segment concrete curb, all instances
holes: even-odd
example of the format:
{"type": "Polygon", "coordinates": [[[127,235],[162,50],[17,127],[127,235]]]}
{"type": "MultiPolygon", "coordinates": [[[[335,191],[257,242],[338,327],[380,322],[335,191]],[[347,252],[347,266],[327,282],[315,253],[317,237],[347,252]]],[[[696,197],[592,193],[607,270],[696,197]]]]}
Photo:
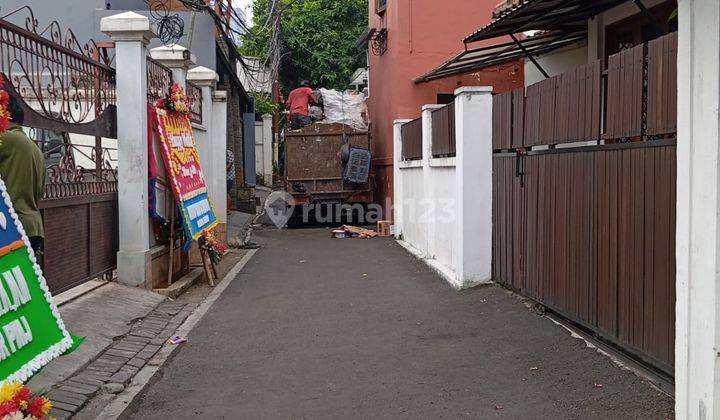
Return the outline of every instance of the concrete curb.
{"type": "Polygon", "coordinates": [[[202,268],[194,268],[187,274],[172,284],[167,288],[157,289],[153,289],[154,292],[167,296],[172,299],[175,299],[199,281],[204,276],[204,272],[202,268]]]}
{"type": "MultiPolygon", "coordinates": [[[[109,403],[97,417],[99,419],[117,419],[129,408],[136,397],[148,384],[155,374],[159,371],[175,350],[181,347],[165,343],[155,355],[152,360],[137,373],[122,393],[118,394],[116,398],[109,403]]],[[[186,336],[205,315],[225,290],[250,260],[257,250],[249,250],[235,266],[229,271],[225,277],[207,297],[180,326],[175,335],[186,336]]]]}
{"type": "Polygon", "coordinates": [[[272,188],[262,185],[256,185],[255,188],[262,191],[268,192],[272,192],[273,190],[272,188]]]}
{"type": "Polygon", "coordinates": [[[56,306],[60,307],[73,301],[93,291],[110,283],[109,281],[93,279],[64,292],[53,296],[56,306]]]}
{"type": "Polygon", "coordinates": [[[487,281],[467,283],[459,283],[456,278],[455,271],[441,264],[433,258],[428,258],[423,255],[422,252],[414,247],[409,243],[400,239],[396,239],[394,240],[409,253],[424,263],[441,277],[455,290],[459,291],[489,284],[493,284],[493,281],[487,281]]]}
{"type": "Polygon", "coordinates": [[[551,313],[547,313],[543,316],[548,319],[556,325],[566,330],[573,338],[584,341],[586,346],[595,350],[600,354],[608,358],[621,369],[627,370],[644,380],[651,386],[669,397],[674,399],[675,391],[675,384],[669,379],[655,372],[622,353],[620,350],[609,345],[576,327],[569,321],[558,315],[551,313]]]}
{"type": "Polygon", "coordinates": [[[229,246],[242,248],[244,241],[247,236],[247,233],[258,216],[258,213],[253,213],[247,220],[240,224],[236,224],[233,226],[233,230],[237,229],[237,232],[232,233],[236,235],[232,238],[230,230],[228,228],[228,244],[235,242],[237,243],[229,246]]]}

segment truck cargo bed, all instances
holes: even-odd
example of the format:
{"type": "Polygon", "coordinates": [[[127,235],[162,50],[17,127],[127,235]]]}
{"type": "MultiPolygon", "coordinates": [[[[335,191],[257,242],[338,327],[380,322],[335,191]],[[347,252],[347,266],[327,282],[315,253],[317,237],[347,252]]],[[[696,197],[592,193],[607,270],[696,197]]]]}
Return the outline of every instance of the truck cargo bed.
{"type": "Polygon", "coordinates": [[[285,157],[284,174],[285,190],[295,198],[295,204],[322,202],[353,203],[369,203],[373,202],[372,185],[372,173],[366,183],[358,184],[348,182],[343,179],[343,172],[345,165],[343,161],[343,145],[347,143],[349,147],[371,150],[371,136],[367,130],[357,130],[345,124],[320,124],[316,123],[299,130],[291,130],[285,133],[285,157]]]}

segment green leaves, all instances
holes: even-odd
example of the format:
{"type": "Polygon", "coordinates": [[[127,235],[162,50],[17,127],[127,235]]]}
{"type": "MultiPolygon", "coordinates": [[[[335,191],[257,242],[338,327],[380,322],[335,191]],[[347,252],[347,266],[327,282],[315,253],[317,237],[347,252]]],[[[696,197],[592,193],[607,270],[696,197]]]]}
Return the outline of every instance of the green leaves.
{"type": "MultiPolygon", "coordinates": [[[[356,68],[365,66],[365,51],[355,46],[357,39],[367,26],[368,0],[276,0],[280,2],[281,16],[281,33],[283,52],[280,73],[281,82],[286,89],[294,87],[299,79],[309,79],[313,87],[323,87],[341,89],[347,88],[350,76],[356,68]]],[[[253,8],[254,12],[252,35],[245,41],[240,49],[242,55],[267,58],[273,32],[272,21],[268,26],[269,5],[268,0],[254,0],[253,8]]]]}
{"type": "Polygon", "coordinates": [[[278,108],[278,104],[273,103],[271,98],[268,94],[260,92],[251,92],[250,94],[254,99],[255,113],[261,115],[270,114],[274,114],[278,108]]]}

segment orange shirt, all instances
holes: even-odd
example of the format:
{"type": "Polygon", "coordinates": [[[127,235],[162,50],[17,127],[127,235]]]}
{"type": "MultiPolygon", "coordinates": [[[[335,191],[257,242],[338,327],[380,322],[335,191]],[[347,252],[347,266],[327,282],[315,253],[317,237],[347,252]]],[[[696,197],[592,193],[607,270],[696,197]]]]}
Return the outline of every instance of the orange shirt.
{"type": "Polygon", "coordinates": [[[298,114],[302,115],[309,116],[309,104],[313,90],[308,87],[300,87],[291,91],[287,100],[287,105],[289,109],[290,114],[298,114]]]}

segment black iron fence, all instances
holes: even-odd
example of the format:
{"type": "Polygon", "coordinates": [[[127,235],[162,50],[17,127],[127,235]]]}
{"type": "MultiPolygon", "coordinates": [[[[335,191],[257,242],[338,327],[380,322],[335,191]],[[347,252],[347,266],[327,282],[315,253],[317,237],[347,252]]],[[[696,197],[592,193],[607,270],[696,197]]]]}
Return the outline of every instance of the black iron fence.
{"type": "Polygon", "coordinates": [[[147,94],[148,102],[154,103],[159,99],[164,98],[169,92],[172,86],[173,80],[171,70],[147,55],[146,60],[147,94]]]}
{"type": "Polygon", "coordinates": [[[0,17],[0,71],[6,80],[5,89],[18,100],[25,114],[25,125],[30,138],[34,139],[44,154],[48,173],[44,197],[40,204],[45,230],[45,254],[42,262],[49,289],[55,294],[115,269],[118,243],[116,156],[116,106],[115,70],[110,66],[110,61],[92,40],[82,45],[70,29],[64,29],[55,21],[42,28],[30,8],[25,6],[0,17]]]}
{"type": "Polygon", "coordinates": [[[186,90],[189,103],[189,109],[191,123],[192,122],[199,124],[203,124],[203,114],[202,116],[203,101],[201,88],[190,82],[186,83],[187,88],[186,90]]]}

